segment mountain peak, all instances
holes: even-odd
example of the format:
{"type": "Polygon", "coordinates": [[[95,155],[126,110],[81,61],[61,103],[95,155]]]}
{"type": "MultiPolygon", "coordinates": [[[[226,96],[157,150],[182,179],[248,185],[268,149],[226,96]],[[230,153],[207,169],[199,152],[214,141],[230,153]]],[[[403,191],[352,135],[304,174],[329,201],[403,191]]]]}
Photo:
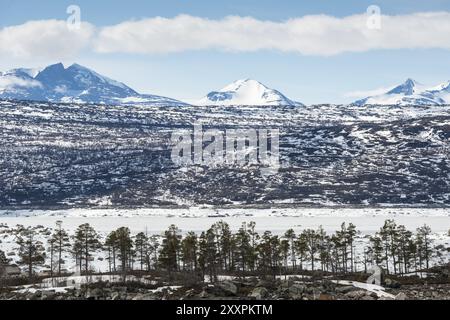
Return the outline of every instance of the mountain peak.
{"type": "MultiPolygon", "coordinates": [[[[141,95],[129,87],[122,83],[101,75],[91,69],[75,63],[66,68],[62,63],[57,63],[48,66],[36,75],[31,75],[31,72],[18,69],[12,74],[0,74],[0,77],[21,76],[19,80],[14,79],[14,85],[10,85],[0,88],[0,98],[23,100],[34,100],[58,102],[94,103],[101,104],[131,104],[186,105],[185,103],[169,98],[152,95],[141,95]]],[[[11,83],[11,79],[7,79],[6,83],[11,83]]]]}
{"type": "Polygon", "coordinates": [[[421,84],[414,80],[410,78],[408,78],[405,82],[398,86],[388,92],[388,94],[401,94],[410,95],[414,94],[417,90],[415,89],[420,86],[421,86],[421,84]]]}
{"type": "Polygon", "coordinates": [[[412,79],[408,78],[405,82],[395,87],[384,94],[373,96],[354,102],[357,105],[438,105],[447,104],[450,102],[448,93],[450,90],[450,80],[434,87],[427,87],[412,79]]]}
{"type": "Polygon", "coordinates": [[[217,91],[213,91],[209,93],[196,104],[199,105],[211,105],[234,106],[238,105],[261,106],[297,106],[302,105],[289,99],[280,92],[276,90],[269,88],[260,82],[256,80],[248,78],[237,80],[217,91]]]}

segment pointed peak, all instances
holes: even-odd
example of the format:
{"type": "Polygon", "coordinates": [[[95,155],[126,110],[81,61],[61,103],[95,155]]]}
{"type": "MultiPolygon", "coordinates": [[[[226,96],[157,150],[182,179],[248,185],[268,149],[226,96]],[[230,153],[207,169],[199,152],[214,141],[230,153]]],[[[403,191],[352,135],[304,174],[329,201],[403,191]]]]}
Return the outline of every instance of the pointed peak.
{"type": "Polygon", "coordinates": [[[418,85],[419,83],[413,79],[412,78],[408,78],[404,83],[405,85],[414,86],[418,85]]]}
{"type": "Polygon", "coordinates": [[[45,69],[65,69],[64,65],[62,64],[64,63],[58,62],[60,63],[53,64],[46,67],[45,69]]]}
{"type": "Polygon", "coordinates": [[[387,94],[400,94],[411,95],[415,93],[418,86],[422,85],[413,79],[409,78],[405,81],[405,82],[399,85],[388,92],[387,94]]]}

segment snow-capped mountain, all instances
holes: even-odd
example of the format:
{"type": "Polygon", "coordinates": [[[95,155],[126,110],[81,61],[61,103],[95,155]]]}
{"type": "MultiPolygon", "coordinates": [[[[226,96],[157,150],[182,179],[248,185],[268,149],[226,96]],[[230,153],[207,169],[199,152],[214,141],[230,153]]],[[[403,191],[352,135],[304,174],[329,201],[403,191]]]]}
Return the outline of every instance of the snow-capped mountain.
{"type": "Polygon", "coordinates": [[[239,80],[232,83],[220,90],[211,92],[206,96],[196,103],[196,105],[204,106],[209,105],[232,106],[244,105],[253,106],[302,106],[302,104],[291,100],[278,91],[267,87],[258,81],[249,79],[242,80],[239,80]]]}
{"type": "Polygon", "coordinates": [[[153,95],[140,94],[124,84],[101,75],[92,70],[78,64],[74,64],[66,68],[60,63],[46,67],[43,71],[38,71],[31,69],[15,69],[0,74],[0,99],[32,100],[69,103],[71,102],[80,103],[115,104],[130,104],[134,105],[139,104],[168,105],[167,106],[187,104],[170,98],[153,95]]]}
{"type": "Polygon", "coordinates": [[[438,85],[433,87],[428,87],[423,85],[412,79],[407,79],[405,82],[393,88],[384,94],[373,96],[354,102],[357,105],[439,105],[450,104],[450,81],[438,85]]]}

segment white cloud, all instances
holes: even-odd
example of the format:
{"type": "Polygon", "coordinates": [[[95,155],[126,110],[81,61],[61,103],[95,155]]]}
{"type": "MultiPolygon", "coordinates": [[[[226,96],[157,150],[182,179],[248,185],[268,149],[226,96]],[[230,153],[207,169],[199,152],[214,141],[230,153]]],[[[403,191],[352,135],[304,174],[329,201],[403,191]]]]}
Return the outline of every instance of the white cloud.
{"type": "Polygon", "coordinates": [[[32,80],[24,79],[14,76],[9,76],[8,75],[0,77],[0,89],[7,89],[15,87],[42,87],[42,85],[39,81],[35,80],[32,80]]]}
{"type": "Polygon", "coordinates": [[[365,98],[371,96],[375,96],[379,95],[384,94],[396,87],[394,86],[390,86],[392,87],[383,87],[371,90],[367,90],[353,91],[345,93],[344,92],[344,97],[349,98],[365,98]]]}
{"type": "Polygon", "coordinates": [[[143,54],[179,52],[190,50],[216,49],[220,50],[241,52],[263,50],[277,50],[287,52],[295,52],[307,55],[318,55],[325,56],[339,54],[345,52],[362,52],[374,49],[435,48],[450,49],[450,12],[435,12],[381,17],[381,29],[368,29],[367,24],[368,15],[362,14],[340,18],[324,15],[316,15],[306,16],[282,22],[263,21],[248,17],[231,16],[220,20],[213,20],[185,15],[169,18],[158,17],[136,21],[128,21],[101,29],[95,42],[95,51],[102,53],[122,52],[143,54]]]}
{"type": "Polygon", "coordinates": [[[168,18],[157,17],[135,21],[126,21],[115,25],[99,28],[83,21],[79,30],[69,30],[66,21],[56,20],[29,21],[23,24],[0,29],[0,57],[62,60],[73,57],[84,48],[100,53],[138,53],[143,54],[166,53],[211,49],[235,52],[248,52],[262,50],[273,50],[311,55],[329,56],[349,52],[363,52],[376,49],[435,48],[450,49],[450,12],[433,12],[381,17],[381,29],[368,29],[367,24],[367,14],[354,15],[341,18],[325,15],[311,15],[279,22],[260,20],[250,17],[231,16],[216,20],[184,15],[168,18]]]}
{"type": "Polygon", "coordinates": [[[5,27],[0,30],[0,56],[4,56],[25,59],[55,59],[60,60],[65,58],[74,56],[82,49],[88,45],[94,34],[94,27],[90,24],[85,22],[81,24],[80,28],[76,30],[70,30],[67,26],[66,21],[56,20],[40,20],[38,21],[30,21],[20,25],[5,27]]]}

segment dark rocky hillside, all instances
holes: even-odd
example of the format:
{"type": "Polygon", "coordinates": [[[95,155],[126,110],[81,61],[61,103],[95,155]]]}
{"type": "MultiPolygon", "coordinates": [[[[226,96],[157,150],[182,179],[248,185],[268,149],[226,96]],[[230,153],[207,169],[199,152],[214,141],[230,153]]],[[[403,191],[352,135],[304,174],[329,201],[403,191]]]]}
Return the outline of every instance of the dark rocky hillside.
{"type": "Polygon", "coordinates": [[[450,107],[331,106],[327,105],[304,107],[139,107],[92,105],[79,105],[2,101],[0,107],[0,207],[111,206],[264,204],[271,203],[330,205],[367,205],[390,204],[450,206],[450,107]],[[177,168],[170,159],[170,135],[173,130],[192,130],[192,124],[199,119],[206,128],[232,129],[237,128],[279,128],[281,132],[280,148],[282,168],[273,176],[263,176],[258,167],[223,167],[214,169],[201,166],[177,168]]]}

